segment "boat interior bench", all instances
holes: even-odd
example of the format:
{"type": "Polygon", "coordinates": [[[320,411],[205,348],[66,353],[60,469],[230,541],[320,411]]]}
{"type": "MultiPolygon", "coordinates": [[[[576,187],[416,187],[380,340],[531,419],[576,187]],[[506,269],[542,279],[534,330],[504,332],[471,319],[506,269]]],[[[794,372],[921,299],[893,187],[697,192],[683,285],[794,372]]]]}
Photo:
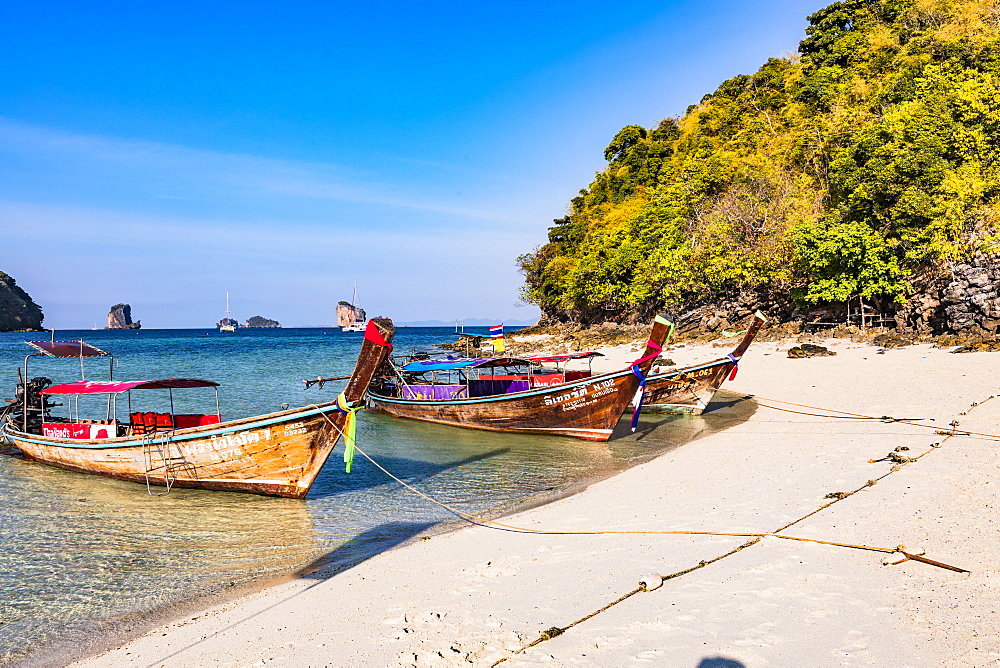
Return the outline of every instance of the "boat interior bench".
{"type": "MultiPolygon", "coordinates": [[[[494,375],[481,374],[479,377],[481,381],[500,381],[509,380],[530,382],[530,387],[545,387],[564,384],[572,381],[591,377],[592,373],[588,370],[572,371],[557,371],[542,370],[529,374],[514,374],[494,375]]],[[[490,394],[517,392],[523,390],[517,389],[511,389],[500,392],[491,392],[490,394]]]]}
{"type": "Polygon", "coordinates": [[[177,414],[149,412],[135,412],[130,415],[132,434],[141,434],[202,426],[221,423],[219,414],[177,414]]]}

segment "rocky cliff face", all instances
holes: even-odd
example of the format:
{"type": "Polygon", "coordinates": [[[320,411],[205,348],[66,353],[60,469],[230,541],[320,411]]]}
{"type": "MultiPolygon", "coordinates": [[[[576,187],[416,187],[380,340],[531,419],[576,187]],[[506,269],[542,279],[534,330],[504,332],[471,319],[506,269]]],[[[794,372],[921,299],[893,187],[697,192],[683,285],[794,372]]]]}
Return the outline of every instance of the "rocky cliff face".
{"type": "Polygon", "coordinates": [[[43,318],[42,310],[24,290],[17,286],[15,280],[4,272],[0,271],[0,331],[40,331],[43,318]]]}
{"type": "Polygon", "coordinates": [[[141,329],[140,321],[133,322],[131,318],[131,309],[129,304],[118,304],[112,307],[108,315],[108,324],[105,329],[141,329]]]}
{"type": "Polygon", "coordinates": [[[366,312],[359,307],[353,306],[346,302],[340,301],[336,307],[337,322],[338,326],[343,327],[351,324],[357,321],[366,321],[366,312]]]}
{"type": "Polygon", "coordinates": [[[1000,297],[997,290],[1000,285],[1000,259],[995,256],[977,256],[970,263],[953,265],[949,274],[925,281],[917,293],[896,314],[897,329],[922,333],[940,334],[944,333],[972,336],[991,336],[1000,334],[1000,297]]]}
{"type": "MultiPolygon", "coordinates": [[[[870,312],[885,318],[880,324],[902,332],[923,335],[953,335],[972,338],[1000,336],[1000,256],[981,255],[966,263],[955,264],[945,273],[926,276],[914,282],[914,289],[905,304],[867,302],[870,312]]],[[[857,325],[857,302],[852,303],[852,316],[848,322],[847,304],[803,307],[791,300],[784,291],[770,291],[766,288],[752,289],[748,288],[714,295],[668,311],[680,333],[714,333],[741,323],[759,309],[774,323],[808,323],[814,321],[857,325]]],[[[642,324],[652,319],[653,313],[626,313],[605,309],[566,311],[543,309],[542,326],[573,324],[589,326],[614,321],[623,325],[642,324]]]]}

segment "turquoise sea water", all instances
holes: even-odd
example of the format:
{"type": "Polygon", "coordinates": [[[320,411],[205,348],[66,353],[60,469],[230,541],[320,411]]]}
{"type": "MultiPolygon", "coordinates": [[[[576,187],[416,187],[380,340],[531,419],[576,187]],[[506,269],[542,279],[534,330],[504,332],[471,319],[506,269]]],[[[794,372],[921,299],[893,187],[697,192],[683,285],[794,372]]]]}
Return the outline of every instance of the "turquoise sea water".
{"type": "MultiPolygon", "coordinates": [[[[453,514],[410,493],[359,455],[350,474],[344,473],[339,445],[304,501],[232,493],[177,489],[162,497],[151,497],[142,485],[71,472],[0,455],[0,663],[31,662],[54,651],[69,656],[102,634],[125,633],[144,617],[207,593],[223,595],[227,588],[317,564],[346,566],[457,519],[453,514]]],[[[441,501],[471,513],[497,512],[560,492],[578,482],[601,477],[746,417],[746,402],[722,401],[703,417],[644,417],[638,434],[630,434],[624,421],[611,442],[603,444],[564,438],[497,434],[425,424],[363,413],[358,428],[358,445],[395,475],[441,501]]],[[[363,335],[342,333],[335,328],[218,331],[212,330],[60,331],[56,340],[83,340],[115,355],[114,377],[123,381],[188,376],[218,381],[224,420],[334,399],[343,382],[305,390],[301,379],[349,374],[363,335]]],[[[31,351],[24,339],[49,339],[48,333],[0,335],[0,397],[13,397],[17,368],[31,351]]],[[[455,338],[448,328],[399,328],[395,343],[396,351],[423,350],[455,338]]],[[[31,358],[28,377],[45,376],[57,383],[81,379],[80,361],[31,358]]],[[[176,412],[211,412],[216,398],[210,389],[175,390],[176,412]]],[[[134,409],[165,410],[167,391],[132,392],[134,409]]],[[[88,380],[108,379],[108,359],[96,358],[84,363],[88,380]]],[[[103,417],[104,399],[93,398],[80,404],[81,416],[103,417]]],[[[125,404],[118,404],[119,418],[128,413],[125,404]]]]}

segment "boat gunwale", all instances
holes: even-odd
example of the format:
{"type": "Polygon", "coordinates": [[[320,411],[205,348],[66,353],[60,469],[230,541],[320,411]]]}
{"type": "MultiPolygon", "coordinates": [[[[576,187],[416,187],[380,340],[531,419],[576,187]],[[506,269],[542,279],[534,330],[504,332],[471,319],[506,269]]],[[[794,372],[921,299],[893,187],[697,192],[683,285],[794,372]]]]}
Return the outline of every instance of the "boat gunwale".
{"type": "MultiPolygon", "coordinates": [[[[655,380],[662,380],[671,378],[682,374],[728,364],[732,364],[732,360],[728,358],[720,358],[716,360],[697,365],[675,369],[658,374],[647,376],[647,382],[655,380]]],[[[737,357],[738,362],[742,357],[737,357]]]]}

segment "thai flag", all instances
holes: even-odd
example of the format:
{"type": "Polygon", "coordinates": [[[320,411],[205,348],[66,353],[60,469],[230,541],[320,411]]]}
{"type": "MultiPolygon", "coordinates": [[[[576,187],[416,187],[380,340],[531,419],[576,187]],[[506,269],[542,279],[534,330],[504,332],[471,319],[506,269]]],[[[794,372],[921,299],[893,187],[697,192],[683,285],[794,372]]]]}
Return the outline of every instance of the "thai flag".
{"type": "Polygon", "coordinates": [[[505,352],[505,347],[503,329],[503,324],[490,327],[490,334],[494,349],[494,352],[498,354],[505,352]]]}

